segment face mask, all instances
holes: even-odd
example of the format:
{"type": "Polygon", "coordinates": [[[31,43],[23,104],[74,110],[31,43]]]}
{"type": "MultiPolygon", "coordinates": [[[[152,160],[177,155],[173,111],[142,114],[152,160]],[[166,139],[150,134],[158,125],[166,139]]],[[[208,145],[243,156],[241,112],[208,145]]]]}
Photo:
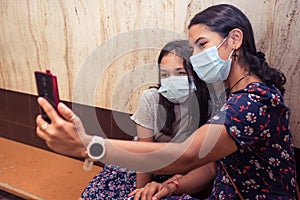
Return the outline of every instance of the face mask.
{"type": "Polygon", "coordinates": [[[231,60],[230,58],[233,52],[234,51],[231,52],[227,61],[222,60],[219,56],[218,52],[218,48],[226,41],[227,37],[221,42],[221,44],[217,47],[213,46],[197,54],[190,57],[191,63],[195,72],[196,72],[199,78],[205,82],[210,83],[214,83],[221,80],[223,81],[227,79],[230,71],[231,64],[231,60]]]}
{"type": "Polygon", "coordinates": [[[161,79],[161,85],[159,89],[158,88],[158,92],[166,98],[171,102],[174,103],[182,103],[188,99],[190,91],[190,89],[193,93],[196,89],[194,82],[192,80],[191,85],[190,85],[188,81],[188,76],[172,76],[167,78],[161,79]]]}

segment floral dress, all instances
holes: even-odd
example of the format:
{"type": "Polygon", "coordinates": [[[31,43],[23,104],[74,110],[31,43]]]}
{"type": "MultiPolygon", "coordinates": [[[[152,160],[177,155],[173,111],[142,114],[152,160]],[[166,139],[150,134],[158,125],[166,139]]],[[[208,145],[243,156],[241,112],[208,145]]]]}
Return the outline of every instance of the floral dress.
{"type": "MultiPolygon", "coordinates": [[[[94,180],[90,182],[82,193],[81,198],[88,200],[119,200],[134,199],[134,197],[130,198],[127,198],[127,195],[136,188],[136,175],[135,171],[125,169],[118,166],[112,165],[105,165],[101,172],[92,179],[94,180]]],[[[188,195],[183,195],[179,196],[175,196],[167,198],[170,200],[193,200],[196,198],[193,198],[188,195]]],[[[165,175],[154,175],[153,181],[160,182],[167,180],[171,176],[165,175]]]]}
{"type": "Polygon", "coordinates": [[[224,164],[228,172],[245,199],[273,199],[290,200],[295,199],[295,186],[296,184],[295,165],[292,136],[289,127],[289,119],[290,115],[289,110],[285,105],[282,97],[279,91],[274,86],[270,86],[263,83],[251,83],[245,89],[234,92],[230,95],[226,104],[219,114],[214,117],[208,122],[212,124],[224,124],[228,132],[235,142],[238,148],[236,152],[217,161],[217,175],[214,181],[214,187],[210,199],[239,199],[228,177],[222,167],[221,163],[224,164]]]}
{"type": "Polygon", "coordinates": [[[129,193],[135,189],[136,185],[136,175],[135,171],[131,171],[114,165],[105,165],[103,169],[93,179],[86,187],[82,193],[80,197],[86,200],[102,200],[109,199],[116,200],[120,199],[121,200],[125,198],[129,193]]]}

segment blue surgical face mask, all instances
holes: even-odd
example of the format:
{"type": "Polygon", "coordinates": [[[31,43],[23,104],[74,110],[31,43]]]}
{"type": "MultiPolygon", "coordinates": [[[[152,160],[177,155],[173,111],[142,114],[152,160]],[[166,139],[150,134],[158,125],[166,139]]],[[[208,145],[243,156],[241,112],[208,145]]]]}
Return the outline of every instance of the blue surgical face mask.
{"type": "Polygon", "coordinates": [[[230,71],[231,63],[231,58],[230,58],[233,52],[234,51],[231,52],[227,61],[222,60],[219,56],[218,52],[218,48],[223,45],[224,41],[225,42],[227,38],[227,36],[221,43],[218,47],[214,46],[207,49],[197,54],[190,57],[191,63],[193,67],[194,70],[200,79],[208,83],[214,83],[218,81],[223,81],[227,79],[230,71]]]}
{"type": "Polygon", "coordinates": [[[161,80],[161,85],[159,89],[157,91],[171,102],[174,103],[182,103],[186,101],[188,99],[190,92],[194,92],[196,89],[195,85],[193,81],[192,80],[190,85],[188,79],[188,76],[170,76],[170,77],[162,79],[161,80]]]}

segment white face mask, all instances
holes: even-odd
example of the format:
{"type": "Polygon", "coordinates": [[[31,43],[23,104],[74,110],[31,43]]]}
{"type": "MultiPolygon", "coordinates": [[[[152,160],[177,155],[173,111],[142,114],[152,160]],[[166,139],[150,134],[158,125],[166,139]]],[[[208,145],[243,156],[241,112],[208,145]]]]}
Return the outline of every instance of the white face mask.
{"type": "Polygon", "coordinates": [[[167,78],[161,79],[161,85],[159,89],[158,88],[158,92],[170,101],[170,102],[175,103],[182,103],[188,99],[190,92],[192,92],[196,91],[196,87],[193,81],[191,81],[191,86],[188,81],[188,76],[171,76],[167,78]]]}
{"type": "Polygon", "coordinates": [[[200,79],[208,83],[214,83],[221,80],[223,81],[227,79],[230,71],[231,64],[231,60],[230,58],[233,52],[234,51],[231,52],[227,61],[222,60],[219,56],[218,52],[218,48],[223,45],[224,41],[225,42],[227,38],[227,36],[221,43],[218,47],[214,46],[207,49],[197,54],[190,57],[191,63],[193,67],[194,70],[200,79]]]}

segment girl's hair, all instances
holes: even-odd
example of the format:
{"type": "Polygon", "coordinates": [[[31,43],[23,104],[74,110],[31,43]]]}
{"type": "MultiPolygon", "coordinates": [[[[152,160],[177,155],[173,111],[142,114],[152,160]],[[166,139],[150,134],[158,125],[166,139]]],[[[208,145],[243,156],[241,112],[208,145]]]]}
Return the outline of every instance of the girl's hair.
{"type": "MultiPolygon", "coordinates": [[[[171,54],[175,54],[183,59],[183,65],[186,72],[188,76],[189,83],[191,83],[191,75],[193,80],[196,87],[195,93],[197,98],[197,102],[199,106],[199,110],[195,109],[195,105],[191,104],[189,105],[189,109],[192,119],[199,118],[198,126],[200,126],[207,122],[210,115],[209,112],[209,103],[210,97],[208,88],[205,82],[199,79],[199,78],[194,71],[190,63],[190,57],[192,53],[191,49],[190,49],[188,40],[179,40],[168,43],[164,46],[159,55],[158,60],[158,66],[160,70],[160,64],[164,56],[171,54]],[[200,110],[200,115],[198,114],[200,110]]],[[[170,102],[166,98],[159,94],[159,106],[157,115],[158,119],[157,120],[157,126],[163,134],[167,135],[174,136],[175,134],[173,130],[173,124],[175,120],[174,103],[170,102]],[[161,120],[159,117],[166,116],[166,120],[161,120]]]]}
{"type": "Polygon", "coordinates": [[[283,86],[286,82],[286,78],[284,74],[278,70],[269,66],[265,59],[265,54],[261,52],[257,52],[253,32],[252,27],[248,19],[242,11],[235,7],[231,5],[225,4],[220,4],[218,5],[212,6],[195,15],[191,21],[188,27],[189,28],[194,25],[201,24],[205,25],[212,31],[218,33],[225,38],[234,28],[240,28],[243,32],[243,40],[242,44],[240,48],[240,56],[238,57],[239,61],[249,67],[249,73],[253,73],[257,75],[261,80],[267,84],[274,84],[280,91],[283,96],[285,91],[283,86]]]}

